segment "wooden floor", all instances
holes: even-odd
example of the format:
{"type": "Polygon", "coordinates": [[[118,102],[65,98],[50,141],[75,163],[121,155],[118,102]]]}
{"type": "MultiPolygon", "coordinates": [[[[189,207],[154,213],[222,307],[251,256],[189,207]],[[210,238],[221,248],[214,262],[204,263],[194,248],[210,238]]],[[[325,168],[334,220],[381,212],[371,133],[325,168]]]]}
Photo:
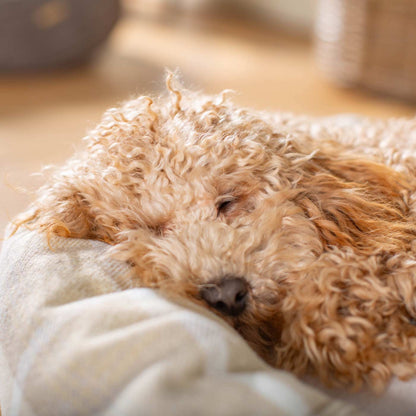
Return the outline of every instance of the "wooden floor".
{"type": "Polygon", "coordinates": [[[358,91],[340,89],[327,82],[316,69],[312,45],[308,40],[291,38],[268,28],[261,28],[241,22],[222,19],[196,20],[175,16],[164,23],[129,16],[121,20],[103,50],[89,65],[66,71],[29,75],[0,75],[0,232],[10,218],[23,209],[31,199],[31,195],[20,188],[33,189],[42,181],[39,176],[30,176],[44,165],[62,163],[81,143],[80,139],[97,121],[101,113],[108,107],[137,94],[158,93],[164,89],[164,68],[180,69],[185,86],[213,93],[229,88],[238,91],[235,100],[241,104],[254,107],[324,115],[339,113],[359,113],[375,117],[412,116],[416,113],[416,106],[358,91]]]}

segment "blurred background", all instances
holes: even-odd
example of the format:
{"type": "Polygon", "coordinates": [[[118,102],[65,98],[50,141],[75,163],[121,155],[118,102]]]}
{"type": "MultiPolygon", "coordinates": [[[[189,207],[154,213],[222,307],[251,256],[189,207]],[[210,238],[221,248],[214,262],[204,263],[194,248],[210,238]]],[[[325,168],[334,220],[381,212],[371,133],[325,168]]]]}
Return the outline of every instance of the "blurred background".
{"type": "Polygon", "coordinates": [[[0,0],[0,233],[9,220],[29,203],[31,195],[24,190],[34,190],[42,181],[41,177],[30,175],[48,164],[60,164],[78,148],[86,131],[94,126],[105,109],[137,94],[158,94],[165,89],[164,80],[165,68],[179,69],[186,87],[216,93],[229,88],[238,92],[234,101],[258,109],[279,110],[323,116],[339,113],[356,113],[376,117],[414,117],[416,109],[416,0],[89,0],[0,0]]]}

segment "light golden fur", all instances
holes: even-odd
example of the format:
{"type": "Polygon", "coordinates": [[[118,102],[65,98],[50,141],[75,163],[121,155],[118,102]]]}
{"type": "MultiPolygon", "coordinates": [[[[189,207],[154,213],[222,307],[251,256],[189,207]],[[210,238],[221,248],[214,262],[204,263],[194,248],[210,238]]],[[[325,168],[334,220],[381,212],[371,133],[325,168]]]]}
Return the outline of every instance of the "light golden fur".
{"type": "Polygon", "coordinates": [[[415,216],[416,120],[393,120],[340,128],[337,124],[284,114],[261,113],[237,107],[224,95],[209,97],[174,88],[169,77],[170,96],[157,99],[138,97],[106,112],[101,122],[86,138],[86,150],[76,155],[55,173],[20,223],[31,221],[31,226],[60,236],[101,240],[113,245],[112,254],[132,265],[130,285],[159,288],[171,295],[184,296],[204,305],[197,289],[204,284],[228,276],[245,277],[250,287],[248,308],[240,317],[223,317],[242,334],[256,351],[272,365],[301,374],[312,371],[326,383],[359,387],[365,382],[379,392],[393,375],[406,379],[416,374],[416,221],[415,216]]]}

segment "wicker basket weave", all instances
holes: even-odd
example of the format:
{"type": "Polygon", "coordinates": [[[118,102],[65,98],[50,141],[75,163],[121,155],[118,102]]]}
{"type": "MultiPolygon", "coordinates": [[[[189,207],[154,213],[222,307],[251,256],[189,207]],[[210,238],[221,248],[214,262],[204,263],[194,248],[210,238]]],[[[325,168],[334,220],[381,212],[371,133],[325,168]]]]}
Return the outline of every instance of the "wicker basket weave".
{"type": "Polygon", "coordinates": [[[416,101],[416,0],[319,0],[316,29],[317,49],[319,66],[327,76],[341,84],[367,87],[376,91],[416,101]]]}

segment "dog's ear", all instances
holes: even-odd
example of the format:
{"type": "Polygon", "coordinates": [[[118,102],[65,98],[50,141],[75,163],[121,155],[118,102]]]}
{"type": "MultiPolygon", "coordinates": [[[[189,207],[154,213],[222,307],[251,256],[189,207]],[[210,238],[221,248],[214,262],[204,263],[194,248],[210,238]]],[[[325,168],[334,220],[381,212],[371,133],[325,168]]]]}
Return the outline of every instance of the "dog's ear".
{"type": "Polygon", "coordinates": [[[368,160],[318,155],[307,162],[304,172],[298,184],[300,192],[296,195],[297,202],[317,228],[325,247],[334,246],[349,246],[364,254],[395,251],[399,249],[407,248],[411,240],[415,238],[416,229],[408,219],[408,208],[406,200],[409,193],[409,185],[404,176],[386,166],[368,160]]]}
{"type": "Polygon", "coordinates": [[[139,195],[144,173],[150,169],[150,155],[157,153],[158,121],[158,108],[152,105],[153,101],[148,97],[139,97],[138,99],[129,101],[121,107],[108,110],[96,128],[92,130],[86,138],[87,150],[77,154],[61,168],[52,173],[46,184],[38,192],[38,197],[28,212],[24,213],[14,221],[16,228],[24,223],[48,233],[65,237],[98,239],[110,243],[115,243],[114,238],[120,230],[137,228],[143,220],[140,216],[140,206],[139,195]]]}

